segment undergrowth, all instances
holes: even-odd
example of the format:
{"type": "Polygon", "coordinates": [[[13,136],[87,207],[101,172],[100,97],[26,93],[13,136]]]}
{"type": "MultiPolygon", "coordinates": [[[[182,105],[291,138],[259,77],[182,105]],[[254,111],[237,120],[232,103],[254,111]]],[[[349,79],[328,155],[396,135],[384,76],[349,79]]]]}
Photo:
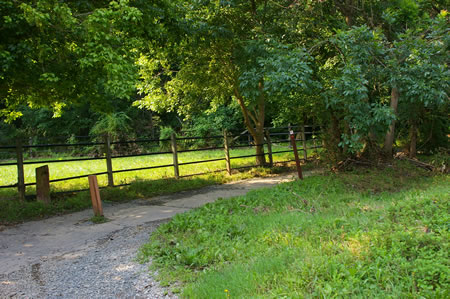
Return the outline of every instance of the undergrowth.
{"type": "Polygon", "coordinates": [[[175,216],[172,221],[162,225],[151,237],[149,243],[142,247],[139,255],[142,262],[152,258],[153,268],[158,270],[159,277],[163,284],[175,286],[185,298],[248,298],[257,297],[280,298],[330,297],[399,298],[412,297],[435,298],[449,298],[449,205],[448,201],[450,190],[448,176],[440,175],[432,176],[417,168],[411,168],[403,162],[396,163],[392,168],[378,169],[361,168],[350,172],[309,177],[304,180],[281,184],[273,188],[254,190],[243,196],[215,202],[198,209],[175,216]]]}

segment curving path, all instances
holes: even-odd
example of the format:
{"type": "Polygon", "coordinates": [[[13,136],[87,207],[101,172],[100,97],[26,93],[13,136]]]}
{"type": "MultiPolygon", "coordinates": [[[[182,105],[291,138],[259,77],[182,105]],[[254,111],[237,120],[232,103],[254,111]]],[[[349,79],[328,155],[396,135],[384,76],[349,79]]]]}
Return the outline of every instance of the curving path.
{"type": "Polygon", "coordinates": [[[38,221],[29,222],[0,231],[0,298],[170,298],[175,297],[158,284],[148,272],[148,265],[139,264],[135,260],[137,249],[148,240],[148,236],[161,223],[173,216],[217,199],[243,195],[252,189],[272,186],[282,182],[295,179],[294,174],[252,179],[222,185],[212,186],[193,191],[185,191],[174,194],[156,197],[146,200],[137,200],[128,203],[104,206],[104,215],[112,221],[96,225],[89,221],[93,212],[89,210],[38,221]]]}

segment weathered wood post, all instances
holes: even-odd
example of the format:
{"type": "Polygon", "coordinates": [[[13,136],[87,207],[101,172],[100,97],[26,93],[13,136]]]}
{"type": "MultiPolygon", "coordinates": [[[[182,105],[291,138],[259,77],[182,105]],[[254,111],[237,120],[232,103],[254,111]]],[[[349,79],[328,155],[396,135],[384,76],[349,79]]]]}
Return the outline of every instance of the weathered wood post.
{"type": "Polygon", "coordinates": [[[291,129],[290,133],[290,137],[292,145],[294,152],[294,153],[296,164],[298,175],[299,178],[303,180],[302,170],[301,167],[296,144],[294,132],[291,129]]]}
{"type": "Polygon", "coordinates": [[[108,134],[106,135],[105,136],[105,144],[106,162],[107,168],[108,182],[108,186],[113,188],[114,184],[113,174],[112,161],[111,146],[111,142],[110,135],[108,134]]]}
{"type": "Polygon", "coordinates": [[[20,139],[16,139],[16,145],[17,165],[17,169],[18,179],[17,188],[18,186],[19,200],[24,202],[25,198],[25,191],[26,191],[24,175],[23,152],[23,148],[22,143],[20,139]]]}
{"type": "Polygon", "coordinates": [[[178,179],[179,179],[179,168],[178,161],[177,148],[176,137],[175,133],[172,133],[171,136],[171,148],[173,155],[174,174],[175,178],[178,179]]]}
{"type": "Polygon", "coordinates": [[[229,142],[229,138],[227,130],[225,130],[223,131],[224,137],[224,145],[225,157],[227,173],[230,175],[231,175],[231,164],[230,157],[229,142]]]}
{"type": "Polygon", "coordinates": [[[36,192],[37,200],[42,202],[45,204],[50,204],[51,199],[50,196],[49,170],[49,169],[48,165],[44,165],[35,169],[36,177],[36,192]]]}
{"type": "Polygon", "coordinates": [[[88,176],[90,191],[91,199],[95,216],[103,216],[102,202],[101,201],[97,177],[96,175],[92,175],[88,176]]]}
{"type": "Polygon", "coordinates": [[[306,130],[306,126],[303,126],[302,129],[302,139],[303,151],[303,155],[305,162],[307,159],[307,149],[306,136],[305,132],[306,130]]]}
{"type": "Polygon", "coordinates": [[[265,131],[267,146],[268,150],[269,164],[270,167],[273,167],[273,160],[272,149],[272,145],[270,135],[270,129],[266,129],[265,131]]]}

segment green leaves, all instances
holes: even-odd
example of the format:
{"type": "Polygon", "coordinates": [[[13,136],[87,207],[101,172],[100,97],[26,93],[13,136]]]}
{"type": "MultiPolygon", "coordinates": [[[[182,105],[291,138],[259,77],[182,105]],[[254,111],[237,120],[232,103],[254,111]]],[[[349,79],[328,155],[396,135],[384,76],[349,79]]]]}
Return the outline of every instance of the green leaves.
{"type": "Polygon", "coordinates": [[[138,80],[136,61],[141,51],[148,47],[147,39],[152,39],[152,35],[162,31],[155,28],[164,26],[159,22],[164,16],[165,1],[158,1],[151,4],[146,2],[121,0],[104,3],[89,1],[82,3],[78,1],[66,2],[47,0],[32,1],[3,1],[0,5],[5,26],[0,27],[2,42],[0,46],[0,69],[1,99],[9,99],[9,108],[21,104],[29,104],[35,107],[45,106],[52,107],[54,103],[64,101],[68,103],[83,101],[91,102],[99,110],[108,110],[108,99],[127,99],[134,95],[136,90],[135,85],[138,80]]]}

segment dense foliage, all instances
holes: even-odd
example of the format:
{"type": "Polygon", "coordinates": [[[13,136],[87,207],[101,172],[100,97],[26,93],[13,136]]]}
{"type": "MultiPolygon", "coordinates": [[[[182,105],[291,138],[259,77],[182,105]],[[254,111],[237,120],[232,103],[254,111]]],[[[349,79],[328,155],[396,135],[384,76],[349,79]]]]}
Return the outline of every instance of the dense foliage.
{"type": "MultiPolygon", "coordinates": [[[[413,157],[418,150],[429,152],[448,147],[448,97],[450,77],[447,63],[449,46],[447,0],[406,0],[384,1],[376,0],[270,1],[256,0],[208,1],[144,1],[138,0],[65,2],[50,0],[22,1],[0,1],[0,31],[2,38],[0,45],[0,115],[9,124],[2,124],[1,142],[10,143],[15,133],[24,136],[55,136],[54,124],[62,124],[65,137],[84,135],[104,124],[104,120],[127,114],[130,131],[140,136],[143,127],[149,128],[154,137],[159,125],[206,134],[205,128],[217,128],[216,117],[226,110],[240,110],[240,121],[233,119],[228,127],[246,126],[257,145],[264,141],[264,125],[313,122],[323,128],[327,157],[335,162],[350,156],[392,154],[393,147],[407,149],[413,157]],[[149,111],[145,118],[135,118],[137,107],[149,111]]],[[[265,164],[264,156],[259,156],[258,163],[265,164]]],[[[263,147],[256,146],[257,153],[263,153],[263,147]]]]}

